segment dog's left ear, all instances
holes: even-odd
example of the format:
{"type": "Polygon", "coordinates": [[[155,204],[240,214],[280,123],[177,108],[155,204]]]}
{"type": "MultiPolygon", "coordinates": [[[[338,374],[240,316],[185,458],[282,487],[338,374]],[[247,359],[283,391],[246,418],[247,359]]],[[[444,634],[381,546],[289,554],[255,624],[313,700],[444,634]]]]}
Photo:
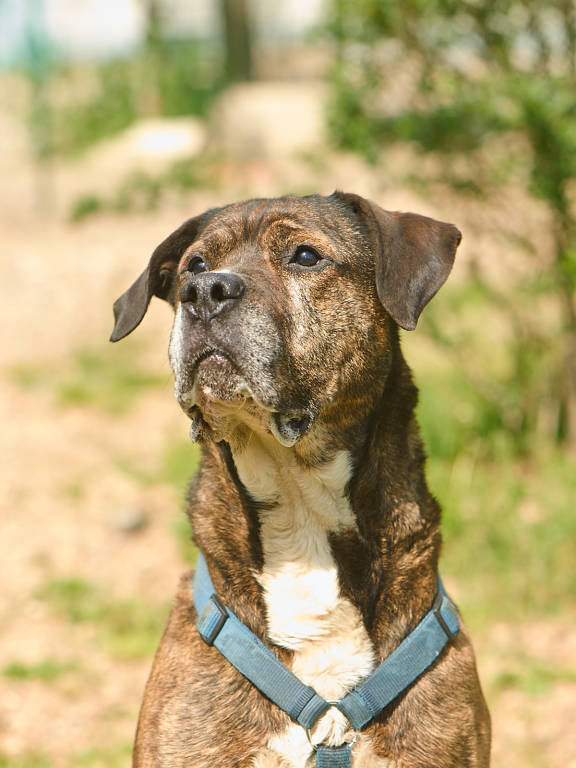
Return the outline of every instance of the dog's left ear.
{"type": "Polygon", "coordinates": [[[456,250],[463,237],[458,229],[452,225],[417,214],[386,211],[374,203],[357,195],[339,192],[334,195],[351,207],[364,223],[372,240],[375,254],[376,280],[377,293],[385,309],[399,326],[407,330],[413,330],[423,309],[445,282],[453,266],[456,250]]]}
{"type": "Polygon", "coordinates": [[[113,307],[115,324],[109,341],[117,342],[132,332],[141,322],[146,312],[151,299],[154,295],[169,301],[175,271],[181,257],[188,246],[193,242],[206,215],[204,214],[187,221],[161,243],[154,251],[147,267],[130,288],[115,301],[113,307]]]}

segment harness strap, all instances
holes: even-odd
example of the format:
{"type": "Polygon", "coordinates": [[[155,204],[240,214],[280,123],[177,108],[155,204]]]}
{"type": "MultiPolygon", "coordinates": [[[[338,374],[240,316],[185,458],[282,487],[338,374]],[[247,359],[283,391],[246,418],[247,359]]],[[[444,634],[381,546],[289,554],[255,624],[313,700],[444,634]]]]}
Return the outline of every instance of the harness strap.
{"type": "Polygon", "coordinates": [[[316,768],[350,768],[351,762],[351,748],[349,744],[345,744],[335,747],[320,745],[316,750],[316,768]]]}
{"type": "MultiPolygon", "coordinates": [[[[332,706],[337,707],[347,718],[354,730],[361,730],[429,668],[445,647],[458,633],[460,626],[457,610],[446,594],[440,579],[438,592],[432,607],[416,627],[384,661],[361,683],[337,702],[328,702],[318,695],[311,686],[307,686],[282,663],[272,651],[221,602],[216,594],[204,557],[199,554],[193,586],[198,631],[208,645],[214,645],[241,674],[300,725],[308,729],[332,706]]],[[[334,747],[321,744],[316,746],[316,768],[350,768],[351,744],[344,744],[334,747]]]]}
{"type": "Polygon", "coordinates": [[[446,594],[439,580],[439,589],[432,608],[416,627],[388,657],[364,680],[335,705],[348,719],[354,729],[360,730],[364,727],[428,669],[440,654],[448,642],[454,638],[459,630],[459,620],[456,608],[446,594]]]}
{"type": "Polygon", "coordinates": [[[199,555],[194,580],[194,600],[197,613],[197,629],[207,644],[215,646],[241,674],[253,683],[257,688],[304,728],[311,728],[320,716],[329,709],[330,704],[318,695],[312,687],[304,685],[297,676],[282,663],[271,650],[244,625],[216,596],[204,557],[199,555]]]}

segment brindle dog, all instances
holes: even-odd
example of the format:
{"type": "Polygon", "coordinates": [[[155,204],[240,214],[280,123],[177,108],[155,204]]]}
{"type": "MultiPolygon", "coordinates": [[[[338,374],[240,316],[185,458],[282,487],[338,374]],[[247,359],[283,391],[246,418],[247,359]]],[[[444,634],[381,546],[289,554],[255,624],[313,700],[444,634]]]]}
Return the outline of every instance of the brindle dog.
{"type": "MultiPolygon", "coordinates": [[[[400,347],[398,327],[414,330],[421,310],[447,279],[461,235],[454,226],[411,213],[391,213],[358,196],[336,192],[332,195],[248,201],[209,211],[184,223],[156,249],[145,272],[116,303],[113,342],[127,335],[141,322],[153,294],[169,301],[176,312],[169,349],[177,400],[191,420],[191,436],[202,444],[202,465],[190,494],[189,514],[195,543],[204,554],[217,592],[224,603],[302,679],[327,700],[339,699],[397,647],[430,608],[437,591],[440,508],[425,484],[424,453],[414,412],[418,394],[400,347]]],[[[236,671],[218,650],[205,644],[196,629],[189,576],[184,577],[147,685],[136,741],[134,763],[138,768],[309,767],[315,762],[305,732],[236,671]]],[[[459,768],[489,765],[490,725],[468,636],[463,629],[434,665],[360,733],[352,751],[354,768],[459,768]]],[[[331,707],[313,730],[312,739],[338,745],[353,736],[342,713],[331,707]]]]}

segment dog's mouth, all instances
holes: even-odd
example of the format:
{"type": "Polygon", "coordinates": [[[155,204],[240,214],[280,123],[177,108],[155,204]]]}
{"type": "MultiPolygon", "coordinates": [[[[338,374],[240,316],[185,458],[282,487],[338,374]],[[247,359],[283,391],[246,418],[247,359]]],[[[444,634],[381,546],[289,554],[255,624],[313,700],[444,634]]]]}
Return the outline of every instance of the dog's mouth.
{"type": "Polygon", "coordinates": [[[190,437],[194,442],[211,432],[213,437],[221,432],[227,421],[241,422],[254,429],[262,429],[272,435],[282,446],[291,447],[310,430],[316,414],[309,411],[279,411],[271,404],[262,402],[254,393],[250,384],[231,354],[219,347],[210,346],[203,349],[194,356],[187,365],[185,379],[176,385],[176,397],[182,409],[191,420],[190,437]]]}
{"type": "Polygon", "coordinates": [[[231,364],[232,362],[229,354],[215,347],[208,347],[198,354],[193,361],[191,368],[194,373],[198,368],[205,360],[213,359],[219,362],[222,360],[228,360],[231,364]]]}
{"type": "Polygon", "coordinates": [[[187,362],[185,373],[181,380],[176,382],[176,396],[182,408],[187,412],[193,407],[197,406],[201,407],[213,403],[228,403],[246,397],[249,388],[245,378],[231,355],[221,348],[211,346],[203,349],[187,362]]]}
{"type": "Polygon", "coordinates": [[[220,400],[225,402],[234,398],[236,388],[232,384],[233,379],[242,378],[237,366],[228,354],[218,349],[209,349],[199,355],[192,368],[192,375],[199,385],[201,396],[209,400],[220,400]]]}
{"type": "Polygon", "coordinates": [[[225,351],[217,347],[210,346],[205,348],[192,359],[190,366],[190,371],[193,377],[196,375],[200,366],[206,361],[211,361],[216,364],[221,364],[225,361],[234,366],[231,356],[225,351]]]}
{"type": "Polygon", "coordinates": [[[193,441],[199,440],[201,436],[213,432],[222,422],[227,413],[241,407],[252,395],[245,378],[231,355],[219,347],[209,346],[201,350],[187,361],[185,369],[176,379],[176,397],[182,409],[191,420],[190,435],[193,441]]]}

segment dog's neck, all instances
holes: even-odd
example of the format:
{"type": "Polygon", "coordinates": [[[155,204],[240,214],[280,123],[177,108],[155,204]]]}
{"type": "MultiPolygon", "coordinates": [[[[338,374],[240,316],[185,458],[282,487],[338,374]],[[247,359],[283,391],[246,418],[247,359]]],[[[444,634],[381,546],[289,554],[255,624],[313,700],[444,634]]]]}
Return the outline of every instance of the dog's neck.
{"type": "Polygon", "coordinates": [[[250,494],[260,504],[259,517],[264,569],[256,577],[263,589],[267,610],[268,634],[273,641],[293,651],[310,638],[328,633],[340,604],[337,567],[330,547],[329,535],[356,530],[356,522],[346,495],[346,486],[351,474],[349,454],[341,452],[319,467],[302,467],[291,450],[257,438],[234,457],[239,476],[250,494]]]}
{"type": "Polygon", "coordinates": [[[436,589],[436,571],[439,546],[438,509],[427,489],[424,474],[424,458],[414,414],[416,391],[403,359],[368,412],[348,430],[350,451],[339,445],[317,462],[303,461],[296,450],[282,447],[270,436],[254,434],[243,448],[233,451],[224,444],[207,446],[203,471],[197,485],[201,501],[203,482],[221,483],[222,510],[211,510],[209,519],[191,509],[195,539],[212,562],[216,586],[252,626],[262,630],[262,615],[267,616],[269,638],[294,651],[302,638],[308,639],[332,621],[340,595],[358,610],[376,647],[389,647],[426,612],[436,589]],[[302,600],[291,599],[296,593],[304,596],[302,600]]]}

